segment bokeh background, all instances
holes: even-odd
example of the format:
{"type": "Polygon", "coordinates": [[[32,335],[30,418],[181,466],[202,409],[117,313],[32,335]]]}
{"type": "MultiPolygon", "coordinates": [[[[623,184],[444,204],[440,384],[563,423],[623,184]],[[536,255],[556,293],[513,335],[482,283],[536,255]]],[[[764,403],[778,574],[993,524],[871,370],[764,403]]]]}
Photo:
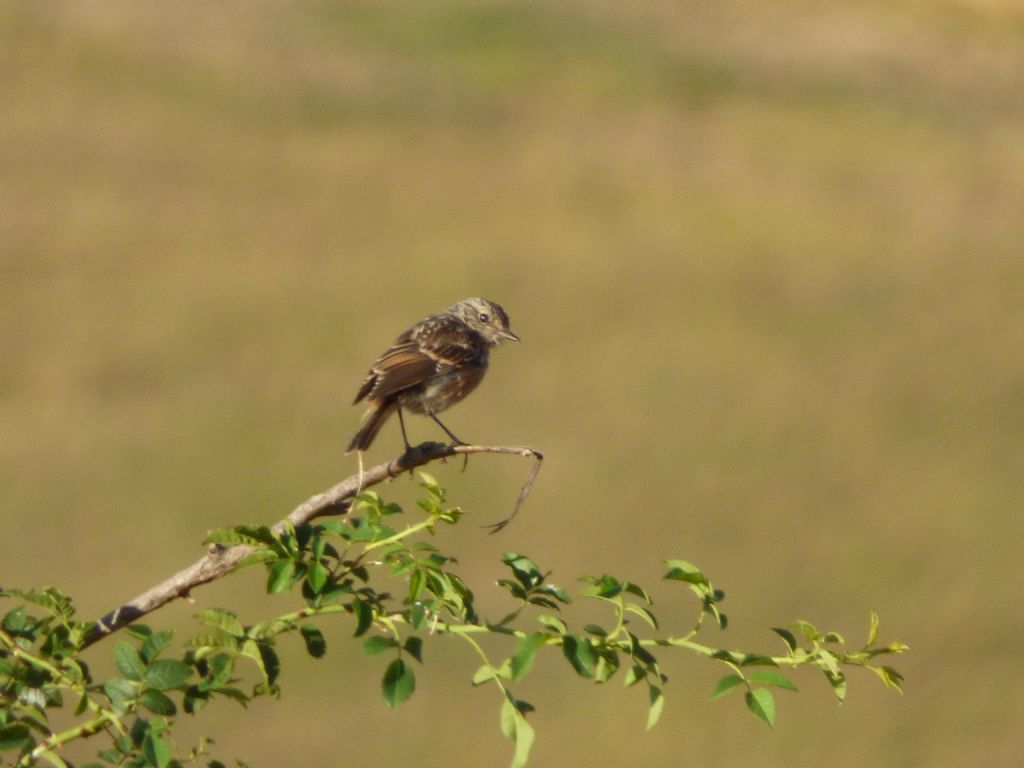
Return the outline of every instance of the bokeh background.
{"type": "MultiPolygon", "coordinates": [[[[488,295],[505,305],[524,344],[498,350],[485,385],[446,419],[455,432],[480,442],[536,445],[549,456],[523,514],[499,537],[476,527],[506,515],[528,468],[523,460],[493,456],[433,469],[472,518],[442,538],[485,607],[503,605],[493,582],[503,550],[526,552],[568,587],[579,573],[607,570],[656,589],[660,617],[681,627],[694,615],[684,590],[658,583],[665,556],[694,560],[728,593],[726,647],[781,651],[769,628],[802,618],[861,640],[870,608],[880,611],[883,638],[907,641],[905,697],[855,673],[844,707],[816,674],[797,674],[800,695],[778,694],[778,726],[769,732],[734,699],[707,702],[718,666],[681,653],[662,657],[671,679],[662,723],[644,734],[645,694],[613,684],[595,691],[557,659],[543,660],[516,693],[538,705],[533,765],[1012,766],[1024,752],[1024,669],[1020,660],[1024,471],[1024,10],[1013,0],[884,0],[459,2],[123,3],[81,1],[0,3],[0,583],[60,585],[75,595],[84,616],[96,616],[201,556],[205,530],[238,522],[270,522],[355,469],[343,449],[361,414],[349,403],[369,363],[404,326],[467,295],[488,295]]],[[[364,659],[343,622],[327,625],[329,655],[314,663],[286,642],[283,701],[217,705],[183,734],[215,734],[218,755],[254,765],[506,765],[512,749],[498,731],[497,694],[468,685],[477,660],[455,639],[428,643],[415,697],[390,713],[377,693],[383,659],[364,659]]],[[[196,592],[197,606],[234,605],[249,622],[288,608],[288,599],[263,597],[255,571],[196,592]]],[[[176,604],[149,623],[185,627],[195,606],[176,604]]],[[[401,444],[390,424],[369,459],[389,458],[401,444]]],[[[409,505],[417,488],[403,478],[382,490],[409,505]]],[[[438,437],[426,420],[410,419],[414,440],[438,437]]],[[[110,648],[96,647],[92,663],[102,670],[110,648]]]]}

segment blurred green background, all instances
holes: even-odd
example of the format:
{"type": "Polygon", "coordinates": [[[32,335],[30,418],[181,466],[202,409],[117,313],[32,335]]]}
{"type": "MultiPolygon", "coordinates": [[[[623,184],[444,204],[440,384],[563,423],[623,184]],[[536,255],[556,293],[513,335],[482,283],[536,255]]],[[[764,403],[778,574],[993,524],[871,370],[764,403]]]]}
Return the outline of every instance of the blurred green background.
{"type": "MultiPolygon", "coordinates": [[[[84,617],[96,616],[194,560],[209,527],[273,520],[355,469],[343,450],[362,413],[349,403],[369,363],[406,325],[469,294],[503,303],[524,343],[497,351],[485,385],[445,419],[456,433],[481,442],[536,445],[549,456],[523,514],[499,537],[476,527],[506,515],[528,468],[520,459],[489,457],[434,468],[452,499],[474,514],[443,540],[486,607],[503,605],[493,585],[501,551],[526,552],[568,586],[579,572],[607,570],[657,589],[661,617],[694,615],[683,590],[658,583],[664,556],[694,560],[728,593],[726,646],[781,651],[769,629],[801,617],[860,641],[876,608],[885,638],[908,642],[906,696],[894,695],[869,674],[853,675],[847,704],[838,709],[823,679],[804,672],[799,696],[782,693],[774,732],[751,719],[739,700],[706,701],[719,668],[686,654],[665,654],[668,706],[659,727],[644,734],[645,695],[614,684],[595,692],[558,659],[541,662],[518,694],[538,705],[533,765],[1015,766],[1024,748],[1024,676],[1020,657],[1024,472],[1024,9],[1009,0],[519,2],[339,3],[6,2],[0,5],[0,507],[3,517],[0,584],[27,586],[55,582],[76,596],[84,617]]],[[[314,663],[287,647],[283,702],[257,701],[247,713],[222,702],[189,729],[218,736],[217,756],[246,758],[253,765],[506,765],[512,748],[499,734],[497,694],[468,685],[477,660],[456,640],[429,642],[416,696],[392,714],[377,693],[383,660],[362,658],[346,624],[327,625],[329,655],[314,663]],[[450,728],[426,725],[442,707],[450,728]]],[[[291,605],[259,594],[262,576],[254,571],[195,592],[197,606],[235,605],[250,622],[291,605]]],[[[386,459],[400,447],[397,425],[387,425],[369,459],[386,459]]],[[[195,606],[180,603],[150,620],[184,627],[195,606]]],[[[408,505],[417,489],[403,478],[382,491],[408,505]]],[[[429,421],[410,419],[413,440],[439,438],[429,421]]],[[[91,656],[98,670],[111,650],[100,645],[91,656]]]]}

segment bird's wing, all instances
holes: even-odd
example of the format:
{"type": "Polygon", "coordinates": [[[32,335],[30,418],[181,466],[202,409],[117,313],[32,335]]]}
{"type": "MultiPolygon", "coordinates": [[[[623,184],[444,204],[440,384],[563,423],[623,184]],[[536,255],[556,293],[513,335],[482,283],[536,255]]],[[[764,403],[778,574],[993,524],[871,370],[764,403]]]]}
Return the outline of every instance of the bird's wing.
{"type": "Polygon", "coordinates": [[[485,349],[477,334],[456,318],[445,316],[435,316],[422,321],[401,335],[391,347],[381,355],[371,368],[354,401],[358,402],[367,396],[374,400],[380,400],[418,385],[433,376],[478,359],[485,349]]]}
{"type": "Polygon", "coordinates": [[[410,333],[411,340],[416,343],[423,354],[435,361],[436,371],[442,373],[457,367],[474,362],[486,353],[487,347],[481,336],[460,319],[447,315],[441,315],[422,322],[413,328],[410,333]]]}
{"type": "Polygon", "coordinates": [[[423,353],[414,341],[394,345],[381,355],[372,368],[357,395],[356,402],[367,396],[377,401],[421,383],[436,373],[436,361],[431,357],[423,353]]]}

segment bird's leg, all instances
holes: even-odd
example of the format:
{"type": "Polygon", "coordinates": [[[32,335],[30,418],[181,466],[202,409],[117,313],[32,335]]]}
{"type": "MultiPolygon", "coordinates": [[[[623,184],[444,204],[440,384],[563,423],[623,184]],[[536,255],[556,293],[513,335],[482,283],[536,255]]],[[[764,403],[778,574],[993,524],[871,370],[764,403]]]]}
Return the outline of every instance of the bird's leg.
{"type": "Polygon", "coordinates": [[[427,413],[442,429],[452,440],[454,445],[469,445],[464,441],[463,441],[451,432],[439,419],[433,412],[428,411],[427,413]]]}
{"type": "Polygon", "coordinates": [[[404,424],[404,420],[401,405],[397,406],[397,412],[406,453],[412,451],[412,447],[408,441],[404,424]]]}
{"type": "MultiPolygon", "coordinates": [[[[397,412],[399,419],[400,426],[405,447],[405,452],[403,456],[407,455],[415,450],[410,444],[407,438],[401,405],[397,405],[397,412]]],[[[410,479],[412,479],[414,475],[414,471],[411,465],[408,470],[410,479]]]]}
{"type": "MultiPolygon", "coordinates": [[[[432,418],[453,441],[452,445],[469,445],[464,441],[463,441],[451,432],[436,416],[433,412],[427,411],[428,415],[432,418]]],[[[462,471],[465,471],[468,464],[468,454],[463,454],[464,460],[462,471]]]]}

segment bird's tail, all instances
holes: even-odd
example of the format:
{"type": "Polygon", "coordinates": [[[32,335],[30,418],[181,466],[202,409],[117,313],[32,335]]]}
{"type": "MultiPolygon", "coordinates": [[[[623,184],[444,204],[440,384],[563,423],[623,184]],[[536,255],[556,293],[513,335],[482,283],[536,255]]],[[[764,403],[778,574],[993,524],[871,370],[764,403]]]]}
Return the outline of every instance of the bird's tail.
{"type": "Polygon", "coordinates": [[[359,429],[350,442],[346,452],[350,453],[354,451],[364,451],[369,448],[383,424],[396,408],[398,403],[392,402],[375,403],[367,412],[359,429]]]}

